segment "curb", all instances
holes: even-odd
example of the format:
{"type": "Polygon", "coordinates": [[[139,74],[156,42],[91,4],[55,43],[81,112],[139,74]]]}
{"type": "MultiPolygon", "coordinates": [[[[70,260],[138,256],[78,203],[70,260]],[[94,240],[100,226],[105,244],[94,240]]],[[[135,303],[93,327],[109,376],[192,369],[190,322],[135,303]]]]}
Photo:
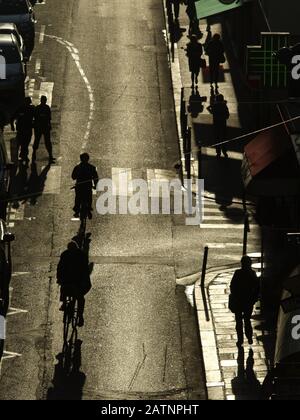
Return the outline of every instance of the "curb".
{"type": "Polygon", "coordinates": [[[219,356],[212,313],[208,296],[208,289],[210,284],[221,274],[232,273],[235,268],[227,269],[213,272],[208,274],[206,280],[206,285],[202,289],[199,278],[195,284],[194,299],[196,308],[203,358],[204,367],[206,378],[206,384],[208,400],[225,400],[225,384],[222,377],[222,371],[219,356]]]}
{"type": "MultiPolygon", "coordinates": [[[[210,306],[206,304],[203,298],[203,292],[200,285],[200,274],[195,272],[192,276],[188,276],[178,281],[185,283],[190,281],[195,284],[194,294],[194,298],[197,314],[199,329],[199,334],[203,355],[203,360],[206,379],[206,388],[208,400],[225,400],[225,385],[222,380],[222,376],[218,353],[217,345],[210,306]],[[209,316],[209,322],[207,319],[207,313],[209,316]]],[[[168,49],[169,62],[172,82],[178,137],[181,158],[182,170],[185,176],[185,164],[184,145],[181,130],[180,109],[181,111],[181,92],[182,82],[180,70],[180,66],[177,43],[174,44],[174,58],[172,61],[171,44],[169,37],[168,17],[167,15],[166,0],[162,0],[165,19],[166,31],[166,41],[168,49]]],[[[226,270],[221,270],[223,271],[210,273],[207,277],[206,285],[208,285],[220,274],[226,272],[226,270]]],[[[206,286],[204,290],[205,296],[207,296],[208,287],[206,286]]],[[[232,268],[227,270],[232,272],[232,268]]],[[[193,173],[193,164],[191,167],[193,173]]]]}
{"type": "MultiPolygon", "coordinates": [[[[181,99],[182,81],[181,77],[179,56],[178,51],[178,47],[177,43],[174,43],[174,57],[172,60],[172,46],[170,41],[167,10],[166,0],[162,0],[164,15],[165,19],[166,33],[166,42],[168,50],[169,63],[171,75],[172,87],[174,100],[174,104],[176,120],[178,137],[180,153],[180,159],[182,170],[183,175],[187,175],[185,169],[185,161],[184,146],[184,142],[181,131],[181,120],[180,116],[181,112],[181,99]]],[[[191,166],[191,176],[193,179],[193,169],[194,171],[193,164],[191,166]]]]}

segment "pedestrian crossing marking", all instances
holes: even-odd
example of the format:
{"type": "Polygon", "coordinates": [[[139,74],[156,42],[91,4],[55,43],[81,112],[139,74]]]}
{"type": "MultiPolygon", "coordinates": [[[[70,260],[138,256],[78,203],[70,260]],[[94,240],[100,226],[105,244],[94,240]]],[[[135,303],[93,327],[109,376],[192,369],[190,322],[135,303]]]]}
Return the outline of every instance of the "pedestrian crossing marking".
{"type": "Polygon", "coordinates": [[[46,27],[47,26],[43,25],[42,24],[39,36],[39,43],[42,44],[43,44],[45,36],[45,31],[46,27]]]}
{"type": "Polygon", "coordinates": [[[4,351],[2,358],[2,360],[15,358],[17,357],[21,357],[22,355],[18,353],[6,351],[4,351]]]}
{"type": "Polygon", "coordinates": [[[38,74],[39,74],[41,67],[41,59],[37,59],[36,61],[35,68],[35,73],[38,74]]]}
{"type": "Polygon", "coordinates": [[[43,95],[47,97],[47,104],[48,104],[50,108],[52,104],[53,91],[54,87],[54,83],[52,82],[42,82],[39,90],[40,92],[40,96],[44,96],[43,95]]]}
{"type": "MultiPolygon", "coordinates": [[[[223,224],[225,223],[217,224],[204,224],[202,223],[199,225],[201,229],[228,229],[228,230],[232,229],[237,230],[244,229],[244,224],[223,224]]],[[[250,229],[254,229],[259,227],[258,226],[254,224],[252,225],[250,225],[250,229]]]]}
{"type": "Polygon", "coordinates": [[[16,308],[10,307],[8,311],[7,316],[13,316],[11,315],[21,314],[28,313],[28,311],[26,310],[24,310],[16,308]]]}

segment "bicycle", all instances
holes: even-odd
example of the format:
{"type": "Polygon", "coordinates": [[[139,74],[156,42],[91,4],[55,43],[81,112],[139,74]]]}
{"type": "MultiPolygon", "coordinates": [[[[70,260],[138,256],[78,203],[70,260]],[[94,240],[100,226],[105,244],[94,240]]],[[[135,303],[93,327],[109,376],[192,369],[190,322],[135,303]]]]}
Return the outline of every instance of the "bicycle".
{"type": "Polygon", "coordinates": [[[75,344],[77,340],[78,312],[78,301],[76,297],[66,296],[64,303],[65,307],[64,308],[63,322],[64,326],[63,335],[63,339],[64,341],[62,355],[63,353],[63,359],[62,361],[64,370],[68,373],[72,371],[73,354],[75,350],[75,344]],[[70,331],[70,325],[72,328],[70,331]]]}

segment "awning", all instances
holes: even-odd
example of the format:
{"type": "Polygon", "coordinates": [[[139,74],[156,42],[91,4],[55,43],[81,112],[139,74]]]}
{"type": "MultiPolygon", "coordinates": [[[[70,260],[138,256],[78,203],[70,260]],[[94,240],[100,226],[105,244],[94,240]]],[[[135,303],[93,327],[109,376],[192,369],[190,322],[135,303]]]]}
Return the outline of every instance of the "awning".
{"type": "Polygon", "coordinates": [[[197,14],[198,19],[201,19],[228,11],[242,6],[251,0],[199,0],[195,2],[197,14]]]}
{"type": "Polygon", "coordinates": [[[244,157],[242,165],[242,175],[244,184],[247,189],[251,189],[251,194],[255,191],[255,195],[295,195],[299,194],[300,178],[295,170],[295,165],[296,159],[291,155],[295,155],[291,139],[284,126],[280,126],[276,128],[263,131],[244,148],[244,157]],[[275,168],[276,162],[282,162],[272,173],[269,166],[274,163],[273,167],[275,168]]]}
{"type": "Polygon", "coordinates": [[[285,153],[291,146],[290,138],[285,130],[281,126],[277,129],[273,129],[264,131],[261,133],[245,147],[244,151],[252,178],[261,172],[266,168],[273,162],[285,153]]]}

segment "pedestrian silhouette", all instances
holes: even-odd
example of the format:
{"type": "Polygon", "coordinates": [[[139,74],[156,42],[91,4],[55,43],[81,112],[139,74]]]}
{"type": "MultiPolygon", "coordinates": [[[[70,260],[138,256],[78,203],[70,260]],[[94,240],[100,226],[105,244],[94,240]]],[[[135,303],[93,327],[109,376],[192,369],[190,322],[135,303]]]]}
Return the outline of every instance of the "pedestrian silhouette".
{"type": "Polygon", "coordinates": [[[191,40],[187,45],[186,52],[189,62],[189,69],[191,73],[192,87],[192,89],[196,83],[197,86],[198,82],[198,79],[201,66],[203,50],[202,46],[197,40],[196,34],[191,36],[191,40]]]}
{"type": "Polygon", "coordinates": [[[49,164],[55,163],[55,159],[52,152],[51,133],[51,110],[47,103],[47,96],[41,96],[40,106],[39,104],[35,109],[34,124],[35,138],[33,146],[33,150],[32,161],[36,160],[36,153],[39,147],[40,141],[42,136],[44,136],[45,146],[49,156],[49,164]]]}
{"type": "Polygon", "coordinates": [[[189,18],[189,36],[195,35],[198,39],[202,37],[202,33],[200,29],[199,28],[199,20],[197,16],[196,6],[195,4],[195,0],[186,0],[187,8],[186,7],[186,12],[189,18]]]}
{"type": "MultiPolygon", "coordinates": [[[[214,97],[215,99],[208,108],[209,112],[212,114],[213,118],[214,134],[214,138],[216,143],[221,143],[226,140],[227,130],[227,121],[230,115],[227,103],[224,99],[223,95],[218,94],[214,97]]],[[[217,158],[221,156],[221,151],[226,158],[228,157],[226,145],[222,144],[217,146],[216,147],[217,158]]]]}
{"type": "Polygon", "coordinates": [[[73,209],[74,211],[74,217],[79,217],[79,215],[82,204],[84,204],[87,206],[88,216],[91,220],[92,216],[92,193],[93,187],[96,188],[99,179],[96,167],[89,163],[89,156],[86,152],[80,155],[80,163],[73,170],[72,175],[72,179],[76,181],[75,192],[75,204],[73,209]]]}
{"type": "MultiPolygon", "coordinates": [[[[225,51],[223,43],[219,34],[214,34],[211,40],[206,43],[205,50],[209,58],[210,80],[211,85],[214,84],[218,87],[220,64],[225,62],[225,58],[224,53],[225,51]]],[[[209,36],[209,31],[208,34],[209,36]]]]}
{"type": "Polygon", "coordinates": [[[62,253],[60,259],[57,269],[57,282],[61,287],[61,301],[63,304],[60,310],[64,310],[67,297],[73,297],[77,299],[78,305],[78,327],[82,327],[84,324],[84,319],[85,295],[90,291],[91,287],[89,263],[88,257],[78,246],[77,242],[72,240],[68,245],[67,250],[62,253]]]}
{"type": "Polygon", "coordinates": [[[32,135],[33,124],[35,112],[35,108],[30,97],[26,97],[22,106],[17,110],[12,119],[11,123],[11,127],[14,132],[15,127],[17,131],[16,142],[17,140],[17,154],[20,148],[20,153],[19,160],[29,162],[28,156],[29,152],[29,146],[31,141],[32,135]],[[16,121],[16,128],[15,126],[15,120],[16,121]]]}
{"type": "Polygon", "coordinates": [[[231,292],[230,299],[230,310],[235,314],[236,326],[236,330],[238,339],[237,344],[238,347],[242,346],[244,341],[244,331],[250,345],[253,345],[253,331],[251,323],[251,318],[254,305],[257,302],[259,293],[259,281],[254,270],[251,269],[252,263],[250,256],[244,256],[241,260],[241,269],[235,271],[230,287],[231,292]]]}

